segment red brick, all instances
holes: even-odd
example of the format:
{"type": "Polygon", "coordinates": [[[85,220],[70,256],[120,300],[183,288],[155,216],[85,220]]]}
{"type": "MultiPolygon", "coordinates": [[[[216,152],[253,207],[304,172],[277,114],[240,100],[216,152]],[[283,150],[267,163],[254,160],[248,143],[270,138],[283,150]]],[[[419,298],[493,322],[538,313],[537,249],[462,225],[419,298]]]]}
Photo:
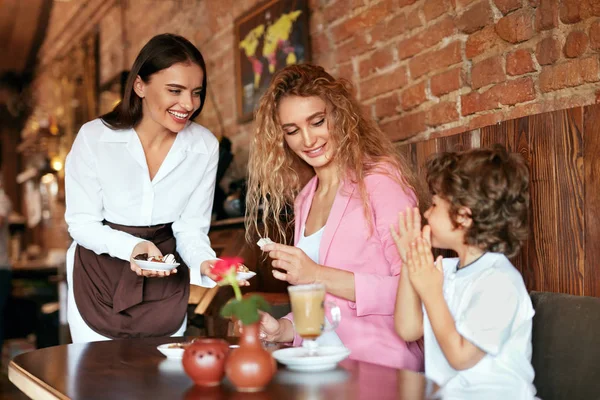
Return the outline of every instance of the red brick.
{"type": "Polygon", "coordinates": [[[398,36],[404,33],[408,29],[408,26],[405,14],[399,14],[384,22],[385,23],[380,23],[374,27],[371,31],[371,37],[373,41],[386,41],[390,39],[398,36]]]}
{"type": "Polygon", "coordinates": [[[485,52],[494,53],[499,53],[508,45],[499,37],[493,25],[490,25],[470,35],[466,41],[465,52],[467,59],[471,59],[485,52]]]}
{"type": "Polygon", "coordinates": [[[404,116],[396,121],[395,122],[395,131],[387,134],[393,141],[405,139],[413,136],[417,134],[426,130],[426,112],[419,112],[404,116]]]}
{"type": "Polygon", "coordinates": [[[595,21],[590,27],[589,33],[590,43],[590,47],[595,50],[599,50],[600,48],[600,21],[595,21]]]}
{"type": "Polygon", "coordinates": [[[540,0],[528,0],[528,3],[532,6],[530,7],[537,8],[539,6],[540,2],[540,0]]]}
{"type": "Polygon", "coordinates": [[[453,19],[451,17],[447,17],[431,27],[412,37],[405,39],[398,44],[398,55],[401,60],[411,57],[436,44],[448,36],[452,35],[455,30],[453,19]]]}
{"type": "Polygon", "coordinates": [[[589,12],[594,16],[600,16],[600,2],[599,2],[596,0],[588,0],[589,12]]]}
{"type": "Polygon", "coordinates": [[[360,106],[362,114],[366,117],[369,118],[373,118],[373,112],[372,114],[373,105],[371,104],[361,104],[360,106]]]}
{"type": "Polygon", "coordinates": [[[410,60],[409,64],[411,76],[413,80],[434,70],[439,69],[461,62],[460,42],[456,41],[439,50],[416,56],[410,60]]]}
{"type": "Polygon", "coordinates": [[[456,102],[442,102],[431,107],[428,112],[426,121],[427,125],[432,126],[436,126],[455,121],[459,119],[459,114],[457,110],[456,102]]]}
{"type": "Polygon", "coordinates": [[[580,31],[573,31],[567,36],[563,50],[566,57],[571,58],[576,58],[581,56],[586,51],[589,41],[588,36],[584,32],[580,31]]]}
{"type": "Polygon", "coordinates": [[[582,4],[582,0],[562,0],[560,7],[560,20],[566,24],[570,24],[578,22],[582,20],[580,10],[582,4]]]}
{"type": "Polygon", "coordinates": [[[347,42],[342,45],[338,45],[334,47],[334,54],[336,63],[343,63],[348,61],[354,56],[363,54],[369,51],[374,47],[374,43],[367,43],[363,35],[355,35],[351,40],[347,42]]]}
{"type": "Polygon", "coordinates": [[[405,86],[408,80],[407,75],[406,67],[401,67],[390,71],[379,74],[371,78],[360,83],[361,99],[366,100],[376,96],[405,86]]]}
{"type": "Polygon", "coordinates": [[[500,19],[496,25],[496,33],[503,39],[511,43],[519,43],[530,39],[534,35],[533,22],[533,11],[526,9],[522,9],[510,14],[507,16],[500,19]]]}
{"type": "Polygon", "coordinates": [[[499,107],[499,105],[493,90],[489,90],[483,93],[473,92],[461,96],[461,112],[463,116],[469,115],[477,112],[489,110],[494,109],[499,107]]]}
{"type": "Polygon", "coordinates": [[[393,54],[389,48],[383,48],[375,51],[367,58],[361,61],[359,65],[359,77],[365,77],[379,70],[383,69],[389,66],[393,63],[393,54]]]}
{"type": "Polygon", "coordinates": [[[472,33],[477,31],[489,24],[493,22],[493,17],[490,5],[486,2],[481,2],[476,4],[463,13],[458,19],[456,24],[460,31],[467,33],[472,33]]]}
{"type": "Polygon", "coordinates": [[[505,15],[512,11],[513,11],[520,8],[521,6],[521,0],[494,0],[495,5],[496,5],[501,12],[505,15]]]}
{"type": "MultiPolygon", "coordinates": [[[[353,0],[350,2],[347,0],[338,0],[334,2],[329,2],[323,9],[323,15],[324,19],[328,24],[347,15],[350,11],[365,4],[362,0],[353,0]]],[[[313,10],[319,7],[315,7],[310,9],[313,10]]]]}
{"type": "Polygon", "coordinates": [[[456,8],[458,9],[465,8],[473,3],[474,2],[479,0],[456,0],[456,8]]]}
{"type": "Polygon", "coordinates": [[[438,17],[443,14],[448,12],[451,8],[450,4],[448,0],[426,0],[423,7],[423,11],[425,16],[426,21],[428,22],[438,17]]]}
{"type": "Polygon", "coordinates": [[[457,90],[461,87],[462,82],[462,72],[460,67],[447,71],[446,71],[432,77],[430,83],[430,88],[433,95],[438,97],[444,94],[457,90]]]}
{"type": "Polygon", "coordinates": [[[398,0],[399,4],[397,5],[400,7],[404,7],[408,5],[414,4],[417,0],[398,0]]]}
{"type": "Polygon", "coordinates": [[[542,31],[552,29],[558,27],[558,0],[540,0],[539,6],[536,11],[536,31],[542,31]]]}
{"type": "Polygon", "coordinates": [[[420,27],[423,25],[419,14],[419,10],[415,9],[407,15],[406,27],[409,31],[410,30],[420,27]]]}
{"type": "Polygon", "coordinates": [[[396,115],[398,113],[400,102],[397,94],[393,94],[385,97],[378,98],[375,103],[375,114],[378,119],[380,119],[396,115]]]}
{"type": "Polygon", "coordinates": [[[416,107],[426,101],[425,82],[420,83],[412,86],[405,89],[401,95],[401,101],[402,109],[406,111],[416,107]]]}
{"type": "Polygon", "coordinates": [[[545,65],[552,64],[558,60],[560,56],[560,44],[557,38],[553,37],[549,37],[542,40],[537,44],[536,49],[536,56],[537,60],[540,65],[545,65]]]}
{"type": "Polygon", "coordinates": [[[531,54],[529,50],[521,49],[514,52],[510,53],[506,56],[506,70],[507,74],[512,76],[521,75],[526,73],[535,71],[535,66],[534,66],[531,54]]]}
{"type": "Polygon", "coordinates": [[[501,104],[508,105],[512,105],[532,100],[536,98],[533,79],[530,77],[525,77],[510,81],[502,85],[497,86],[492,89],[497,99],[501,104]]]}
{"type": "Polygon", "coordinates": [[[365,30],[374,26],[381,22],[384,18],[391,14],[395,9],[392,3],[387,1],[383,1],[374,6],[368,8],[360,14],[355,16],[344,22],[331,28],[331,33],[334,43],[338,43],[355,35],[360,32],[364,32],[365,30]]]}
{"type": "Polygon", "coordinates": [[[325,53],[330,51],[331,47],[329,39],[325,33],[320,33],[311,36],[311,50],[315,53],[319,54],[320,53],[325,53]]]}
{"type": "Polygon", "coordinates": [[[503,60],[501,56],[495,56],[474,64],[471,70],[471,86],[474,90],[490,84],[504,82],[506,79],[506,75],[503,68],[502,62],[503,60]]]}
{"type": "Polygon", "coordinates": [[[582,59],[574,59],[564,63],[552,66],[544,67],[539,77],[539,84],[541,92],[547,92],[580,85],[584,83],[597,82],[600,78],[599,74],[600,70],[599,64],[597,56],[593,56],[582,59]]]}
{"type": "Polygon", "coordinates": [[[339,65],[337,71],[337,77],[340,78],[346,79],[350,81],[353,81],[354,70],[353,65],[350,61],[345,64],[339,65]]]}
{"type": "Polygon", "coordinates": [[[472,130],[484,127],[493,125],[503,120],[503,115],[499,112],[495,112],[489,114],[479,115],[475,116],[470,120],[466,130],[472,130]]]}
{"type": "Polygon", "coordinates": [[[505,120],[515,119],[538,114],[544,112],[544,105],[539,103],[529,103],[525,104],[516,106],[506,113],[505,120]]]}

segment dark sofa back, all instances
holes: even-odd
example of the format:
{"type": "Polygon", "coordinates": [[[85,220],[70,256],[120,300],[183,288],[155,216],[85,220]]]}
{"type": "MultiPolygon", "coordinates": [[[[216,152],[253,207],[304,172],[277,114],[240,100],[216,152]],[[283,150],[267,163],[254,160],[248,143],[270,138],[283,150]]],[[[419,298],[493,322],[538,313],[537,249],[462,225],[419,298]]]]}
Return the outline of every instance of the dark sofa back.
{"type": "Polygon", "coordinates": [[[537,396],[544,400],[553,400],[600,399],[600,298],[587,297],[545,292],[530,292],[532,302],[536,313],[533,322],[533,348],[532,363],[535,370],[535,385],[538,392],[537,396]]]}

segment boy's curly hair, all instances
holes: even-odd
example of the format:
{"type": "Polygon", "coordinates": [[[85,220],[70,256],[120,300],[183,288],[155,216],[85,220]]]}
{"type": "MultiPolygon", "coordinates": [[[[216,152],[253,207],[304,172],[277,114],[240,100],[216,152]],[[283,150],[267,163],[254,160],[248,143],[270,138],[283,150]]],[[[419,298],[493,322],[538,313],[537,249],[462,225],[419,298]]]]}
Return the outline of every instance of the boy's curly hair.
{"type": "Polygon", "coordinates": [[[511,257],[517,254],[528,233],[529,177],[528,167],[519,154],[510,154],[499,144],[490,149],[474,149],[466,151],[441,153],[434,156],[427,162],[427,183],[432,194],[437,195],[449,202],[449,213],[454,226],[458,227],[457,217],[460,207],[468,207],[471,211],[472,225],[465,233],[465,243],[476,246],[486,251],[499,252],[511,257]]]}

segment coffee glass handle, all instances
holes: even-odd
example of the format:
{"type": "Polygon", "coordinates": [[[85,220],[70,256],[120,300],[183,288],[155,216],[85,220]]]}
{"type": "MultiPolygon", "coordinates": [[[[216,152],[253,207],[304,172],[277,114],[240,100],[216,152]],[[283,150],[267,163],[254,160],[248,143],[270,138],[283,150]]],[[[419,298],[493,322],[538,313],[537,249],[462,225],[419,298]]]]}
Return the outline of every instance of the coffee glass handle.
{"type": "Polygon", "coordinates": [[[333,331],[338,327],[341,320],[341,311],[339,307],[335,302],[331,301],[324,301],[324,306],[329,312],[329,317],[326,319],[330,322],[324,326],[323,332],[333,331]]]}

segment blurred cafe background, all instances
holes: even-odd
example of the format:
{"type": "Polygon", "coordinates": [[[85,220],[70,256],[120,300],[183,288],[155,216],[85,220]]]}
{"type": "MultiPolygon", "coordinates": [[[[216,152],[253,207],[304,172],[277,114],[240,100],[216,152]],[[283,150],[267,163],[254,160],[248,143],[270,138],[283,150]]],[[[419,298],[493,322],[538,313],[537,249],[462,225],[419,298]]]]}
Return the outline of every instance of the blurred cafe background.
{"type": "MultiPolygon", "coordinates": [[[[276,69],[288,63],[309,61],[323,66],[334,75],[351,80],[363,108],[396,143],[418,171],[429,154],[449,149],[483,147],[498,142],[523,155],[529,164],[532,178],[530,227],[531,236],[521,255],[513,261],[523,274],[528,289],[600,297],[600,271],[594,261],[600,259],[600,217],[597,210],[600,205],[600,104],[600,2],[593,0],[97,0],[0,0],[0,151],[2,188],[14,206],[8,220],[7,248],[12,274],[6,307],[1,314],[6,326],[0,378],[4,387],[6,366],[11,357],[29,350],[70,342],[66,316],[65,254],[70,242],[65,220],[64,160],[81,125],[115,106],[133,59],[145,42],[158,33],[171,32],[185,36],[200,48],[207,62],[209,88],[206,106],[198,120],[221,140],[220,161],[210,237],[218,255],[240,255],[258,275],[245,290],[264,293],[278,315],[290,310],[285,285],[273,279],[268,263],[244,237],[244,198],[248,143],[252,136],[252,112],[271,75],[270,64],[255,85],[250,58],[278,51],[276,69]],[[251,45],[251,28],[260,21],[274,27],[282,10],[291,8],[303,11],[290,23],[294,32],[278,29],[267,30],[272,39],[292,42],[294,57],[277,48],[269,50],[260,43],[251,45]]],[[[226,336],[232,326],[217,315],[219,307],[232,296],[230,288],[193,289],[190,299],[188,334],[226,336]]]]}

